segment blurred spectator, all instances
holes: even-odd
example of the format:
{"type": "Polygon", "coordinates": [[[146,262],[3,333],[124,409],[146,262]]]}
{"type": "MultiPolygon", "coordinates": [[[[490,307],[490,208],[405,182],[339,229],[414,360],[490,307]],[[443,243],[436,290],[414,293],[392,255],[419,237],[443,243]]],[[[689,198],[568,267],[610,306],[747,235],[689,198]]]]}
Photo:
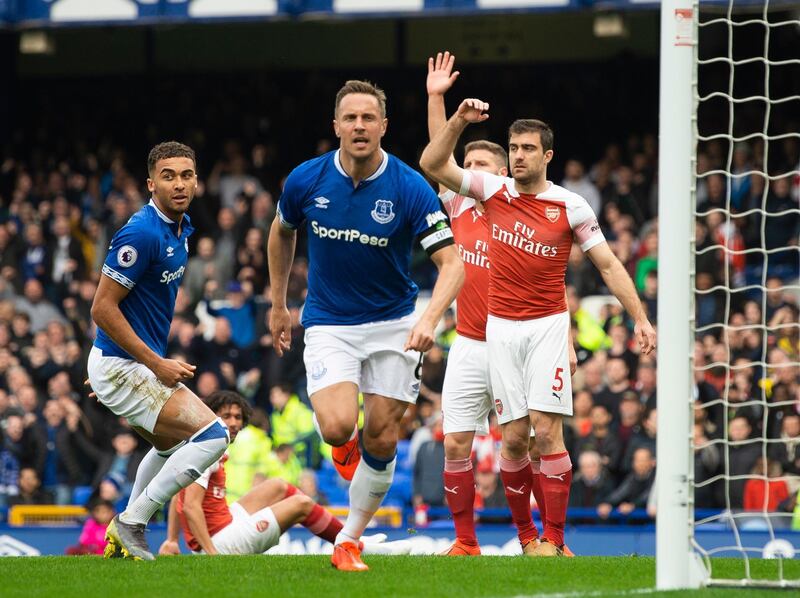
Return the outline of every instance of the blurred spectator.
{"type": "Polygon", "coordinates": [[[288,444],[279,444],[275,450],[275,455],[276,459],[272,464],[272,469],[269,477],[275,477],[286,481],[296,486],[303,468],[295,453],[293,446],[288,444]]]}
{"type": "Polygon", "coordinates": [[[444,488],[442,481],[444,469],[444,435],[442,429],[442,418],[438,418],[432,427],[432,439],[422,444],[417,453],[413,471],[413,506],[425,505],[430,506],[441,506],[445,505],[444,488]]]}
{"type": "Polygon", "coordinates": [[[116,514],[114,504],[106,500],[99,499],[89,504],[89,516],[83,526],[77,545],[68,547],[65,554],[72,555],[85,555],[89,554],[102,555],[106,545],[105,535],[107,527],[110,522],[116,514]]]}
{"type": "Polygon", "coordinates": [[[789,492],[785,480],[779,479],[783,474],[780,463],[769,459],[759,458],[750,473],[759,478],[751,478],[746,481],[744,488],[743,508],[747,511],[758,511],[777,512],[779,504],[789,498],[789,492]]]}
{"type": "Polygon", "coordinates": [[[67,422],[67,413],[63,402],[57,399],[51,399],[46,402],[42,412],[43,418],[38,427],[41,445],[44,449],[36,465],[41,474],[44,489],[52,493],[58,505],[70,504],[72,487],[84,482],[84,475],[81,461],[83,456],[72,437],[78,425],[79,413],[71,412],[69,424],[67,422]]]}
{"type": "Polygon", "coordinates": [[[137,452],[138,442],[136,435],[131,430],[121,429],[113,435],[111,442],[114,453],[103,453],[97,465],[92,485],[97,486],[105,479],[113,475],[115,480],[121,481],[120,493],[124,495],[129,494],[134,482],[137,470],[143,456],[142,452],[137,452]]]}
{"type": "Polygon", "coordinates": [[[232,343],[239,349],[249,348],[255,342],[255,319],[256,315],[255,306],[252,298],[246,294],[241,283],[237,281],[232,281],[227,284],[226,289],[225,301],[210,303],[207,308],[208,313],[213,316],[225,318],[229,324],[232,343]]]}
{"type": "Polygon", "coordinates": [[[67,323],[64,317],[52,303],[45,299],[42,284],[38,279],[30,278],[25,282],[24,289],[24,295],[16,299],[15,308],[19,311],[27,314],[30,319],[30,327],[31,333],[35,333],[45,329],[49,323],[54,320],[63,323],[67,323]]]}
{"type": "Polygon", "coordinates": [[[8,506],[21,505],[46,505],[54,503],[54,498],[51,493],[41,489],[41,483],[38,475],[35,469],[27,467],[19,470],[18,493],[14,496],[9,497],[8,502],[8,506]]]}
{"type": "Polygon", "coordinates": [[[622,358],[616,357],[608,359],[606,363],[606,377],[608,381],[606,386],[598,393],[593,396],[594,404],[605,406],[616,422],[619,416],[619,406],[623,395],[627,392],[636,392],[631,390],[628,367],[622,358]]]}
{"type": "MultiPolygon", "coordinates": [[[[728,431],[728,445],[722,448],[727,451],[728,463],[728,476],[747,476],[751,473],[762,453],[761,442],[755,439],[750,439],[752,430],[749,420],[743,416],[736,416],[729,422],[728,431]]],[[[728,481],[730,508],[741,509],[744,503],[744,497],[745,479],[732,479],[728,481]]]]}
{"type": "Polygon", "coordinates": [[[617,436],[610,427],[612,419],[608,409],[603,405],[595,405],[591,410],[591,433],[582,439],[578,439],[575,453],[582,456],[586,451],[598,454],[604,469],[614,474],[618,471],[622,454],[622,447],[617,436]]]}
{"type": "Polygon", "coordinates": [[[694,450],[695,504],[696,508],[714,508],[720,505],[719,491],[724,489],[721,483],[703,483],[719,474],[721,464],[721,456],[718,446],[710,444],[710,441],[706,434],[702,423],[695,422],[694,427],[694,450]]]}
{"type": "Polygon", "coordinates": [[[601,209],[601,199],[600,194],[597,188],[585,173],[584,165],[579,161],[575,159],[570,159],[565,163],[564,170],[565,176],[561,184],[561,186],[583,197],[590,206],[595,214],[599,214],[601,209]]]}
{"type": "Polygon", "coordinates": [[[632,469],[619,486],[607,497],[606,501],[597,506],[598,515],[602,518],[607,518],[613,508],[617,508],[619,512],[626,515],[635,509],[641,509],[646,507],[655,476],[655,460],[649,448],[641,447],[635,451],[632,461],[632,469]]]}
{"type": "Polygon", "coordinates": [[[224,282],[219,275],[215,253],[215,243],[212,237],[201,237],[197,244],[196,255],[189,258],[183,283],[183,288],[189,295],[190,304],[194,305],[203,297],[208,280],[214,282],[213,288],[220,288],[224,282]]]}
{"type": "Polygon", "coordinates": [[[605,502],[607,498],[615,489],[615,485],[609,475],[602,462],[601,457],[597,452],[588,449],[580,453],[579,462],[579,469],[572,483],[569,501],[569,507],[596,507],[605,502]]]}
{"type": "Polygon", "coordinates": [[[631,472],[635,452],[641,448],[647,448],[654,457],[656,453],[657,413],[657,409],[653,409],[646,413],[641,427],[636,434],[632,436],[625,450],[620,468],[623,473],[631,472]]]}
{"type": "Polygon", "coordinates": [[[274,471],[276,458],[272,451],[272,441],[268,434],[269,420],[265,412],[259,408],[254,408],[250,418],[250,422],[237,434],[235,442],[230,444],[227,451],[228,458],[224,465],[226,474],[227,488],[226,498],[230,504],[234,502],[249,491],[255,484],[267,478],[270,471],[274,471]]]}
{"type": "Polygon", "coordinates": [[[784,472],[789,475],[800,476],[800,414],[796,413],[786,415],[782,418],[780,434],[779,438],[780,442],[770,444],[768,448],[768,454],[771,460],[780,464],[784,472]]]}
{"type": "Polygon", "coordinates": [[[269,396],[273,411],[270,417],[270,423],[272,438],[275,445],[287,444],[291,445],[301,461],[310,466],[318,466],[318,462],[315,463],[317,434],[314,427],[312,410],[300,401],[299,397],[291,391],[291,387],[287,383],[271,387],[269,396]]]}
{"type": "Polygon", "coordinates": [[[613,324],[609,329],[608,334],[611,345],[607,350],[608,359],[622,359],[625,363],[629,376],[634,376],[637,371],[639,360],[639,355],[630,349],[630,335],[627,327],[622,324],[613,324]]]}
{"type": "MultiPolygon", "coordinates": [[[[474,508],[479,509],[502,509],[507,508],[507,502],[505,496],[505,492],[497,474],[490,465],[479,465],[476,471],[476,496],[474,508]]],[[[482,514],[479,518],[481,523],[489,523],[494,520],[482,514]]]]}
{"type": "Polygon", "coordinates": [[[585,390],[575,392],[573,400],[573,417],[564,421],[565,425],[571,426],[574,430],[579,439],[585,437],[591,433],[592,429],[592,424],[591,413],[593,405],[592,397],[590,392],[585,390]]]}

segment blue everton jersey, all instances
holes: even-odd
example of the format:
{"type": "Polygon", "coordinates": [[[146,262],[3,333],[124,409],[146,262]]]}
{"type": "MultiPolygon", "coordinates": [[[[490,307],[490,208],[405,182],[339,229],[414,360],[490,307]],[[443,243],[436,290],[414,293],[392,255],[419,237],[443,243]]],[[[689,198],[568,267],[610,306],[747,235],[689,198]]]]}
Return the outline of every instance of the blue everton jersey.
{"type": "Polygon", "coordinates": [[[393,156],[383,152],[383,160],[377,171],[354,187],[352,180],[342,168],[338,150],[301,164],[289,174],[279,201],[278,213],[282,226],[295,229],[305,222],[308,235],[309,268],[308,291],[302,321],[306,328],[316,325],[353,325],[399,318],[413,312],[418,289],[408,274],[412,245],[416,237],[429,254],[453,242],[453,236],[438,197],[421,175],[393,156]]]}
{"type": "MultiPolygon", "coordinates": [[[[156,353],[162,357],[166,355],[167,343],[176,297],[188,258],[188,238],[194,230],[187,215],[183,217],[179,236],[177,224],[165,216],[152,201],[136,213],[129,220],[113,237],[101,273],[131,290],[120,304],[121,311],[139,338],[156,353]]],[[[130,355],[117,345],[106,332],[98,327],[95,344],[105,355],[133,359],[130,355]]]]}

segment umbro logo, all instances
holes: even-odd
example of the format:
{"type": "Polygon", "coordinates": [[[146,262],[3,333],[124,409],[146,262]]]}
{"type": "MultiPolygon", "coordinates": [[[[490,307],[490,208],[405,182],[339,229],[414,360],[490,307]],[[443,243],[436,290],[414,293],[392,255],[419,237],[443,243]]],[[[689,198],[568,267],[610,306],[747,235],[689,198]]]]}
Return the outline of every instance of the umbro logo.
{"type": "Polygon", "coordinates": [[[173,257],[174,253],[174,248],[170,246],[168,246],[166,250],[167,256],[168,257],[173,257]]]}
{"type": "Polygon", "coordinates": [[[318,197],[313,200],[315,203],[315,207],[321,209],[327,209],[328,205],[331,201],[329,199],[323,196],[319,196],[321,197],[318,197]]]}
{"type": "Polygon", "coordinates": [[[524,494],[525,486],[526,485],[521,485],[518,489],[508,486],[505,487],[506,490],[512,493],[520,495],[524,494]]]}

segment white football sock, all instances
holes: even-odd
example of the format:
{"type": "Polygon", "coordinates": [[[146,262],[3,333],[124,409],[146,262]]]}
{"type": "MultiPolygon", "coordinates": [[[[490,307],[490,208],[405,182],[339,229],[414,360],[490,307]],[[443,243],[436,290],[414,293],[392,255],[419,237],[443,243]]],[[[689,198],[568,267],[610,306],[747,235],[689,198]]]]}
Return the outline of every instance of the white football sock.
{"type": "Polygon", "coordinates": [[[191,437],[188,443],[182,446],[169,457],[159,471],[135,500],[129,503],[126,509],[120,516],[120,520],[126,523],[146,524],[160,507],[180,490],[195,481],[205,470],[222,457],[230,441],[227,428],[219,418],[200,430],[191,437]]]}
{"type": "Polygon", "coordinates": [[[344,542],[352,542],[358,544],[359,540],[374,514],[380,506],[392,483],[396,460],[394,456],[390,462],[384,462],[369,455],[363,450],[361,459],[357,467],[349,489],[350,507],[346,522],[336,538],[335,545],[344,542]],[[366,462],[371,460],[372,466],[366,462]],[[375,469],[382,466],[384,469],[375,469]]]}
{"type": "Polygon", "coordinates": [[[136,500],[144,489],[161,469],[166,462],[168,458],[182,446],[186,444],[182,441],[173,447],[164,451],[159,451],[152,447],[144,457],[138,466],[135,479],[128,502],[129,505],[136,500]]]}

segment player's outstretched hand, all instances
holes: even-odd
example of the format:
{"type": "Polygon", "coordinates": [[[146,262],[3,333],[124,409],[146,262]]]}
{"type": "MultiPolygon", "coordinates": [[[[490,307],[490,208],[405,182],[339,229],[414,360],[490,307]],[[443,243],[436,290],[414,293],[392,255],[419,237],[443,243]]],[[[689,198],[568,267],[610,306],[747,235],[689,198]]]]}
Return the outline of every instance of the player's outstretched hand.
{"type": "Polygon", "coordinates": [[[158,554],[162,556],[176,555],[180,555],[180,550],[178,542],[169,539],[164,541],[161,545],[159,549],[158,554]]]}
{"type": "Polygon", "coordinates": [[[450,89],[460,73],[457,71],[453,72],[454,63],[455,57],[448,52],[450,51],[438,52],[435,58],[431,57],[428,60],[428,74],[426,84],[428,95],[443,95],[450,89]]]}
{"type": "Polygon", "coordinates": [[[404,346],[404,351],[413,350],[421,352],[426,352],[433,346],[435,338],[434,327],[423,321],[418,321],[412,329],[404,346]]]}
{"type": "Polygon", "coordinates": [[[162,359],[153,367],[153,372],[161,382],[170,388],[185,380],[193,378],[196,366],[174,359],[162,359]]]}
{"type": "Polygon", "coordinates": [[[271,311],[269,323],[273,346],[278,356],[282,357],[283,353],[291,348],[291,317],[288,308],[277,308],[273,307],[271,311]]]}
{"type": "Polygon", "coordinates": [[[489,115],[485,112],[489,109],[489,104],[479,99],[471,98],[462,101],[457,111],[456,115],[469,123],[475,123],[482,122],[488,119],[489,115]]]}
{"type": "Polygon", "coordinates": [[[651,323],[646,319],[635,322],[634,333],[639,344],[642,354],[649,354],[656,349],[656,332],[651,323]]]}

